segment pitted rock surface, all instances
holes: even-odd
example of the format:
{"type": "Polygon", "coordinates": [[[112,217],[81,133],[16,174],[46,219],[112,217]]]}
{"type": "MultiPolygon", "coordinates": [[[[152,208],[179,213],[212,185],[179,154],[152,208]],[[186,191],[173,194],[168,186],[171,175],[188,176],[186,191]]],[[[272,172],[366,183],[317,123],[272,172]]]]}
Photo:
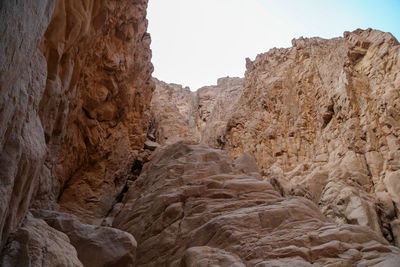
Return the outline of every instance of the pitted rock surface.
{"type": "Polygon", "coordinates": [[[356,266],[373,266],[378,263],[384,266],[396,266],[392,263],[400,260],[400,250],[392,246],[382,237],[367,227],[346,224],[338,225],[327,220],[313,202],[302,197],[283,197],[267,182],[262,180],[260,175],[252,175],[244,174],[241,168],[237,168],[228,155],[219,150],[213,149],[203,145],[189,145],[182,142],[157,149],[141,175],[127,193],[122,209],[114,221],[114,226],[134,235],[138,242],[137,255],[137,266],[206,266],[211,263],[220,266],[285,266],[297,264],[301,266],[325,266],[329,265],[356,266]]]}
{"type": "Polygon", "coordinates": [[[313,200],[328,218],[340,223],[349,223],[367,226],[386,237],[393,244],[400,244],[399,228],[398,181],[400,142],[400,105],[400,46],[397,40],[389,33],[369,29],[343,33],[344,37],[327,40],[319,38],[293,40],[293,47],[285,49],[273,49],[266,53],[258,55],[254,62],[248,61],[246,74],[245,90],[229,123],[226,134],[227,144],[226,148],[232,157],[236,158],[244,152],[249,152],[255,157],[263,175],[268,179],[274,178],[284,190],[285,194],[303,195],[313,200]]]}

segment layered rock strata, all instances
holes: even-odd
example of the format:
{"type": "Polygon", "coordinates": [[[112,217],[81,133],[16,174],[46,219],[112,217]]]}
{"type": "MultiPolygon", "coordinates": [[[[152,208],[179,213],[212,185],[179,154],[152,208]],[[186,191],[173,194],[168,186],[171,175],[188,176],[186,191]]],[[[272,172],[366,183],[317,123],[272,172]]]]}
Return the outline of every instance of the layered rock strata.
{"type": "Polygon", "coordinates": [[[255,161],[247,153],[233,162],[229,156],[221,151],[201,145],[188,145],[183,142],[157,149],[139,177],[128,191],[124,201],[124,206],[114,221],[114,226],[132,233],[138,241],[136,266],[295,266],[395,266],[400,260],[400,250],[392,246],[382,237],[367,227],[352,225],[338,225],[326,219],[315,204],[302,197],[283,197],[258,173],[255,161]]]}

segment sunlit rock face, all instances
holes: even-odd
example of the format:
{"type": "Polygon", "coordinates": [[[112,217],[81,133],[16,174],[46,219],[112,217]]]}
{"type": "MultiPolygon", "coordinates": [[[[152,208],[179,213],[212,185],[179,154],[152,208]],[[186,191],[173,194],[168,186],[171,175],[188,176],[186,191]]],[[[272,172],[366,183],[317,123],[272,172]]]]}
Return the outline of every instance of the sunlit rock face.
{"type": "Polygon", "coordinates": [[[314,201],[327,217],[337,222],[355,224],[367,226],[386,237],[391,243],[399,245],[399,211],[400,108],[400,44],[391,34],[369,29],[365,31],[344,32],[344,37],[328,40],[317,38],[292,40],[293,47],[285,49],[272,49],[266,53],[258,55],[254,61],[248,60],[244,92],[228,125],[226,134],[227,144],[226,148],[232,157],[237,158],[243,151],[250,152],[256,159],[259,167],[266,178],[274,180],[284,195],[302,195],[314,201]]]}
{"type": "Polygon", "coordinates": [[[168,84],[152,79],[151,51],[146,16],[147,0],[88,0],[66,1],[39,0],[35,1],[0,1],[0,56],[0,264],[6,266],[328,266],[397,266],[400,261],[399,243],[400,161],[399,125],[400,115],[400,45],[390,34],[370,30],[345,33],[344,37],[328,40],[318,38],[293,40],[293,48],[272,50],[247,63],[246,78],[220,78],[216,86],[206,86],[194,92],[175,84],[168,84]]]}
{"type": "Polygon", "coordinates": [[[168,84],[154,78],[155,84],[155,88],[151,103],[151,118],[149,128],[149,138],[154,141],[162,145],[169,144],[184,140],[196,142],[200,142],[200,135],[196,125],[195,118],[197,103],[196,98],[196,94],[187,87],[183,87],[177,84],[168,84]]]}
{"type": "Polygon", "coordinates": [[[293,40],[293,47],[285,49],[272,49],[266,53],[258,55],[254,61],[246,60],[247,73],[244,81],[238,78],[221,78],[217,86],[205,87],[193,92],[175,85],[158,82],[156,93],[164,98],[154,98],[152,104],[153,131],[155,139],[162,144],[170,144],[176,141],[168,142],[169,136],[204,143],[216,148],[224,148],[234,159],[246,151],[254,156],[263,176],[270,181],[284,195],[304,196],[316,203],[324,214],[333,221],[367,226],[379,233],[393,244],[400,244],[399,200],[400,143],[399,139],[400,101],[400,47],[398,42],[391,34],[369,29],[343,33],[344,37],[328,40],[317,38],[293,40]]]}
{"type": "Polygon", "coordinates": [[[367,227],[355,225],[340,225],[330,222],[319,210],[313,202],[302,197],[282,197],[276,189],[259,174],[254,159],[245,154],[234,162],[222,151],[203,145],[189,145],[181,142],[155,150],[152,160],[145,166],[142,173],[126,194],[124,205],[115,219],[113,226],[133,234],[138,242],[136,262],[137,266],[299,266],[372,266],[376,264],[383,266],[393,266],[400,261],[400,250],[391,245],[381,236],[367,227]]]}
{"type": "Polygon", "coordinates": [[[151,104],[151,120],[149,130],[149,137],[163,145],[168,144],[172,144],[178,141],[184,140],[196,143],[200,142],[216,148],[222,148],[225,144],[225,136],[226,126],[243,91],[244,85],[244,79],[235,77],[227,77],[218,79],[217,85],[203,87],[194,92],[190,91],[188,87],[184,88],[180,85],[176,84],[168,84],[156,79],[156,87],[151,104]]]}
{"type": "Polygon", "coordinates": [[[98,222],[109,212],[129,177],[133,163],[145,140],[149,118],[149,106],[154,85],[150,78],[153,68],[151,63],[150,36],[146,33],[147,25],[146,14],[147,0],[123,1],[88,0],[68,1],[1,1],[0,12],[2,36],[0,46],[1,59],[0,94],[0,232],[3,245],[10,231],[14,230],[22,220],[29,207],[54,209],[60,206],[62,210],[76,214],[87,221],[98,222]]]}

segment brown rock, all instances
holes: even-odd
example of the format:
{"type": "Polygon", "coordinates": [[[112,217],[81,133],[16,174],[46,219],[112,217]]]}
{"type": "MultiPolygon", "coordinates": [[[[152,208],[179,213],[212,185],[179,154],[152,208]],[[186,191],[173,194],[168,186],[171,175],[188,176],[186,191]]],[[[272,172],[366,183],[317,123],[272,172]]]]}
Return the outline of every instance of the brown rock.
{"type": "Polygon", "coordinates": [[[43,220],[34,218],[30,213],[28,213],[21,227],[15,232],[10,235],[10,239],[4,249],[0,259],[0,266],[28,266],[37,267],[60,266],[83,267],[82,263],[78,259],[76,250],[70,243],[69,238],[64,234],[47,225],[43,220]]]}
{"type": "Polygon", "coordinates": [[[90,225],[81,223],[75,216],[69,214],[45,210],[32,210],[33,215],[38,218],[45,220],[49,225],[57,230],[66,234],[69,238],[71,243],[76,249],[79,259],[85,267],[116,266],[135,266],[135,253],[137,244],[133,236],[130,234],[114,228],[90,225]]]}
{"type": "MultiPolygon", "coordinates": [[[[53,187],[62,210],[73,213],[86,220],[99,223],[102,217],[106,215],[116,201],[125,184],[138,153],[146,139],[149,106],[153,88],[153,84],[150,79],[153,68],[151,64],[150,37],[146,32],[147,26],[146,14],[147,0],[131,1],[87,1],[58,2],[51,22],[42,42],[42,48],[48,62],[57,66],[48,76],[45,95],[51,96],[55,94],[61,97],[61,104],[53,105],[43,98],[41,109],[43,114],[57,114],[61,121],[59,129],[44,127],[50,143],[61,143],[60,135],[65,132],[59,157],[50,156],[49,161],[58,157],[57,167],[49,163],[56,172],[55,176],[45,178],[61,182],[53,187]],[[66,25],[66,34],[60,34],[59,29],[66,25]],[[52,107],[58,107],[56,111],[52,111],[52,107]]],[[[39,196],[50,197],[44,192],[40,192],[39,196]]]]}
{"type": "Polygon", "coordinates": [[[319,266],[334,265],[353,266],[358,264],[368,266],[379,262],[392,261],[392,264],[400,259],[400,250],[388,244],[385,239],[366,227],[345,224],[339,225],[329,222],[320,212],[317,206],[310,201],[300,197],[282,198],[268,182],[262,181],[259,177],[242,174],[243,166],[237,169],[229,156],[220,151],[201,145],[188,145],[181,142],[155,151],[150,162],[145,167],[141,175],[127,193],[123,206],[112,225],[134,234],[138,241],[137,256],[137,266],[208,266],[212,264],[219,266],[290,266],[294,264],[301,266],[319,266]]]}
{"type": "Polygon", "coordinates": [[[154,136],[156,142],[162,145],[175,143],[182,140],[191,141],[196,143],[200,141],[200,137],[195,125],[194,114],[197,106],[195,97],[188,87],[183,88],[181,85],[175,84],[167,84],[154,78],[156,86],[151,103],[151,119],[149,127],[149,134],[154,136]]]}
{"type": "Polygon", "coordinates": [[[147,0],[127,1],[96,1],[92,0],[62,1],[41,0],[32,2],[2,2],[0,11],[2,39],[0,45],[0,144],[0,248],[4,243],[8,234],[18,226],[29,206],[52,209],[58,208],[58,200],[62,209],[79,215],[88,220],[99,222],[111,209],[124,187],[136,158],[146,139],[147,127],[149,119],[149,106],[154,85],[150,79],[153,68],[151,63],[150,36],[146,33],[147,23],[146,17],[147,0]]]}

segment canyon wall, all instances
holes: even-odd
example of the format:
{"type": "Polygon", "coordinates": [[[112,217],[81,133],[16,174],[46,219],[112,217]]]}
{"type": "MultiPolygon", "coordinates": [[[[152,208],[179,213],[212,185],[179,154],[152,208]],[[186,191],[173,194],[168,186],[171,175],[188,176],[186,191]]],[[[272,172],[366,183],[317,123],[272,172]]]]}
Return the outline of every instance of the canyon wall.
{"type": "Polygon", "coordinates": [[[47,154],[47,147],[39,111],[40,102],[45,89],[47,73],[46,60],[38,48],[41,39],[48,25],[54,9],[54,1],[41,0],[27,3],[21,1],[16,2],[6,1],[0,1],[0,31],[2,35],[0,45],[0,137],[0,232],[1,248],[10,233],[22,220],[38,185],[39,176],[47,154]]]}
{"type": "Polygon", "coordinates": [[[1,177],[0,228],[2,246],[10,232],[18,226],[29,207],[54,209],[58,208],[76,214],[87,221],[100,222],[116,201],[129,176],[137,154],[142,147],[146,137],[149,118],[149,106],[154,85],[150,78],[153,68],[151,63],[150,36],[146,32],[147,27],[146,12],[147,0],[121,1],[90,0],[70,1],[42,1],[16,2],[2,1],[0,10],[2,39],[0,49],[2,60],[0,64],[0,126],[1,132],[0,173],[1,177]]]}
{"type": "Polygon", "coordinates": [[[146,16],[147,0],[88,0],[66,1],[39,0],[27,2],[0,1],[1,34],[0,93],[0,266],[188,266],[328,266],[397,266],[400,259],[400,237],[400,141],[400,44],[391,34],[373,30],[346,32],[343,37],[329,40],[318,38],[293,40],[293,48],[273,49],[246,62],[246,78],[220,78],[215,86],[206,86],[194,92],[177,84],[169,84],[150,78],[153,70],[146,16]]]}
{"type": "MultiPolygon", "coordinates": [[[[62,122],[55,124],[65,128],[65,134],[58,157],[50,156],[48,161],[54,178],[47,179],[48,173],[41,178],[59,183],[51,188],[44,188],[38,195],[58,198],[61,210],[73,213],[88,221],[97,222],[108,213],[124,186],[139,151],[142,147],[146,137],[149,118],[149,108],[153,87],[151,76],[153,69],[151,63],[150,36],[146,33],[147,25],[146,15],[147,1],[143,0],[134,1],[84,1],[77,6],[78,2],[72,1],[70,6],[64,6],[63,1],[56,5],[55,13],[44,38],[43,45],[48,61],[55,65],[56,69],[49,67],[54,73],[49,72],[46,93],[54,102],[58,93],[62,97],[72,95],[72,99],[67,106],[62,103],[53,105],[48,101],[43,102],[44,115],[53,113],[52,108],[57,107],[56,113],[62,122]],[[59,23],[73,23],[66,28],[70,35],[54,36],[62,27],[59,23]],[[78,13],[66,14],[65,10],[78,13]],[[67,110],[69,116],[63,117],[67,110]],[[55,157],[58,162],[51,162],[55,157]]],[[[50,127],[46,134],[49,138],[49,143],[60,145],[58,136],[63,130],[50,127]]]]}
{"type": "MultiPolygon", "coordinates": [[[[269,181],[284,195],[303,196],[313,201],[328,218],[338,223],[348,223],[366,226],[381,234],[393,244],[400,245],[399,207],[400,109],[400,47],[398,41],[389,33],[369,29],[345,32],[344,37],[327,40],[320,38],[301,38],[293,41],[293,47],[282,49],[275,48],[266,53],[258,55],[254,61],[246,59],[246,80],[223,88],[222,83],[214,87],[204,87],[193,93],[195,100],[177,97],[182,91],[169,92],[168,105],[190,107],[192,111],[184,115],[185,129],[180,129],[184,134],[173,134],[193,136],[191,132],[195,128],[196,139],[215,148],[223,148],[235,159],[245,151],[254,156],[264,178],[269,181]]],[[[176,121],[177,117],[164,112],[176,126],[184,123],[176,121]]],[[[156,94],[166,94],[165,86],[157,86],[156,94]]],[[[152,104],[152,109],[159,105],[156,97],[152,104]]],[[[160,116],[153,112],[153,118],[160,116]]]]}
{"type": "Polygon", "coordinates": [[[150,138],[162,145],[171,144],[184,140],[196,143],[203,143],[216,148],[222,148],[225,143],[225,131],[227,123],[233,114],[233,110],[243,91],[244,85],[244,79],[236,77],[224,77],[217,80],[217,85],[205,86],[193,92],[187,87],[183,88],[180,84],[169,84],[155,79],[156,85],[151,104],[151,119],[149,129],[150,138]]]}
{"type": "Polygon", "coordinates": [[[383,235],[394,244],[400,245],[399,210],[400,108],[400,44],[391,34],[369,29],[364,31],[345,32],[344,37],[328,40],[317,38],[293,40],[293,47],[286,49],[273,49],[266,53],[258,55],[254,62],[247,61],[246,83],[244,93],[227,127],[226,136],[229,154],[236,159],[244,150],[254,155],[263,174],[276,182],[284,194],[302,195],[314,201],[328,218],[340,223],[350,223],[368,226],[383,235]]]}

